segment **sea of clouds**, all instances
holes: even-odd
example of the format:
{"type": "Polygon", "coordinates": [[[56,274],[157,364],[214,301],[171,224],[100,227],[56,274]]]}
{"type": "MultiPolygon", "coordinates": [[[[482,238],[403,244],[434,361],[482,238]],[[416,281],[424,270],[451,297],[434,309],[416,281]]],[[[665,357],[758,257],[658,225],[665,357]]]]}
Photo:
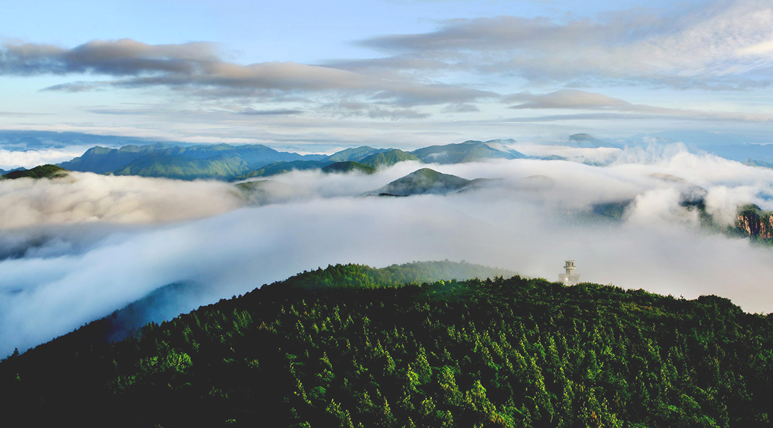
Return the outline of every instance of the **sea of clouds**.
{"type": "Polygon", "coordinates": [[[122,307],[167,284],[188,280],[205,286],[197,301],[181,303],[180,312],[318,267],[338,263],[363,263],[378,267],[420,260],[461,260],[511,269],[523,275],[556,279],[565,258],[575,258],[583,280],[693,298],[710,293],[730,298],[749,312],[773,312],[773,291],[766,285],[773,276],[773,251],[701,228],[697,214],[679,205],[686,191],[698,186],[705,189],[707,210],[729,225],[733,222],[738,204],[753,203],[773,210],[773,170],[748,166],[709,155],[695,155],[678,146],[663,150],[626,149],[608,160],[608,149],[587,149],[586,157],[601,156],[609,166],[599,167],[571,161],[516,160],[450,165],[425,165],[406,161],[372,175],[292,172],[259,184],[253,193],[243,194],[233,184],[207,181],[183,181],[75,173],[60,179],[0,181],[0,355],[42,343],[122,307]],[[392,198],[363,195],[424,166],[466,178],[494,178],[482,189],[444,196],[434,195],[392,198]],[[633,200],[621,222],[587,224],[575,214],[587,211],[593,204],[633,200]]]}

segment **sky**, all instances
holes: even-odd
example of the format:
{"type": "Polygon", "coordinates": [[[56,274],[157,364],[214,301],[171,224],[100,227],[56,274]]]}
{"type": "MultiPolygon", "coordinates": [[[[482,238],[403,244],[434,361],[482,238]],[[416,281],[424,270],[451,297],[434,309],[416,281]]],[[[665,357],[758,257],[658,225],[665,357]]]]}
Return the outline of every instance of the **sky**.
{"type": "Polygon", "coordinates": [[[520,141],[564,140],[577,131],[610,138],[669,130],[696,130],[744,135],[755,141],[769,134],[773,111],[767,100],[773,95],[773,1],[725,1],[499,1],[388,0],[323,2],[301,1],[30,1],[5,4],[0,21],[0,129],[72,131],[196,142],[256,142],[304,151],[365,144],[409,148],[475,139],[514,138],[520,141]]]}

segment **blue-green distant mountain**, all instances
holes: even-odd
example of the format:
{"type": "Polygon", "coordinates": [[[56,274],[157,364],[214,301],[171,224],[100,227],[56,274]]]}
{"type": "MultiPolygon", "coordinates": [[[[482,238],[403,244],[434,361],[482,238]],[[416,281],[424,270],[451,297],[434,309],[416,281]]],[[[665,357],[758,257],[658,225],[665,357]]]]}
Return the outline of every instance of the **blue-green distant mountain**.
{"type": "Polygon", "coordinates": [[[578,134],[574,134],[569,137],[569,146],[577,147],[582,148],[621,148],[619,145],[600,139],[594,137],[586,133],[580,133],[578,134]]]}
{"type": "Polygon", "coordinates": [[[263,145],[248,145],[234,146],[226,144],[189,146],[185,147],[159,143],[145,146],[125,146],[119,149],[96,147],[90,149],[82,156],[59,165],[70,170],[99,173],[114,173],[118,175],[132,175],[188,179],[201,178],[232,179],[249,171],[256,170],[276,162],[305,160],[316,161],[323,159],[325,155],[300,155],[296,153],[280,152],[263,145]]]}
{"type": "Polygon", "coordinates": [[[194,159],[182,156],[166,156],[154,154],[148,154],[113,172],[114,175],[127,175],[147,177],[169,178],[186,180],[201,179],[221,179],[226,180],[244,173],[250,169],[249,164],[239,157],[226,157],[220,156],[204,159],[194,159]]]}
{"type": "Polygon", "coordinates": [[[115,149],[100,146],[94,147],[88,150],[81,156],[60,164],[59,165],[72,171],[88,172],[92,172],[100,174],[111,172],[123,167],[137,159],[150,153],[159,152],[169,147],[160,143],[159,144],[142,146],[130,145],[115,149]]]}
{"type": "Polygon", "coordinates": [[[336,162],[327,166],[322,168],[322,172],[327,173],[343,173],[358,172],[367,174],[371,174],[375,172],[375,168],[353,161],[345,161],[343,162],[336,162]]]}
{"type": "Polygon", "coordinates": [[[495,159],[515,159],[528,158],[528,156],[513,150],[502,150],[493,148],[485,142],[477,141],[468,141],[461,143],[426,147],[410,152],[424,162],[427,163],[450,164],[481,161],[495,159]]]}
{"type": "Polygon", "coordinates": [[[250,171],[235,178],[244,179],[258,177],[266,177],[296,170],[322,170],[326,172],[347,172],[353,170],[358,170],[368,173],[373,173],[370,169],[361,167],[366,166],[371,168],[386,167],[404,161],[420,161],[416,156],[398,149],[375,149],[368,147],[349,149],[336,153],[318,161],[303,160],[278,162],[267,165],[259,169],[250,171]],[[367,153],[373,153],[364,157],[367,153]],[[348,159],[346,160],[335,160],[337,159],[348,159]],[[327,170],[323,169],[330,166],[327,170]]]}
{"type": "Polygon", "coordinates": [[[475,141],[423,148],[410,153],[397,149],[379,149],[365,146],[343,150],[328,156],[322,155],[305,155],[278,151],[263,145],[231,145],[227,144],[205,145],[182,145],[162,143],[124,146],[118,149],[99,146],[90,148],[81,156],[58,165],[71,171],[90,172],[102,174],[129,175],[183,179],[207,179],[234,180],[275,175],[294,170],[310,170],[328,168],[327,172],[346,172],[353,169],[370,173],[370,168],[387,167],[403,161],[418,161],[447,164],[495,159],[509,159],[528,158],[522,154],[504,147],[515,140],[493,140],[486,142],[475,141]],[[355,162],[367,168],[355,165],[332,165],[341,162],[355,162]]]}
{"type": "Polygon", "coordinates": [[[370,156],[390,150],[388,149],[378,149],[366,146],[352,148],[343,150],[327,157],[324,159],[333,162],[352,161],[360,161],[370,156]]]}
{"type": "Polygon", "coordinates": [[[760,160],[756,160],[749,158],[744,162],[745,165],[750,166],[769,168],[773,169],[773,163],[760,160]]]}
{"type": "Polygon", "coordinates": [[[451,175],[441,173],[428,168],[423,168],[394,181],[372,193],[374,193],[384,196],[405,196],[425,194],[444,194],[457,192],[471,185],[474,181],[451,175]]]}
{"type": "Polygon", "coordinates": [[[413,154],[397,149],[391,149],[386,151],[377,153],[364,158],[359,161],[361,163],[375,168],[391,166],[402,161],[420,161],[418,157],[413,154]]]}
{"type": "MultiPolygon", "coordinates": [[[[0,132],[0,147],[6,150],[13,151],[52,149],[59,149],[76,146],[88,146],[119,147],[129,145],[148,145],[157,142],[151,139],[131,137],[97,135],[73,132],[32,131],[4,130],[0,132]]],[[[170,142],[170,144],[182,146],[190,145],[192,143],[170,142]]]]}

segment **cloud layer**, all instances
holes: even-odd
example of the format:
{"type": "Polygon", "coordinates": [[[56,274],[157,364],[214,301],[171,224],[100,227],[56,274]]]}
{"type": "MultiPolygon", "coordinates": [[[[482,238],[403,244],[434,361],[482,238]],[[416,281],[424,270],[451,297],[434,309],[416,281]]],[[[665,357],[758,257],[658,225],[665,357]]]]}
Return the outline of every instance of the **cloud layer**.
{"type": "Polygon", "coordinates": [[[244,205],[244,201],[236,190],[226,183],[201,181],[187,182],[150,178],[105,176],[88,173],[71,172],[64,178],[36,180],[28,179],[0,180],[0,224],[3,229],[9,229],[33,226],[95,222],[126,224],[139,224],[160,223],[212,216],[230,211],[244,205]]]}
{"type": "Polygon", "coordinates": [[[370,176],[296,172],[276,177],[266,187],[259,207],[242,207],[226,184],[76,175],[75,182],[41,180],[34,185],[22,182],[12,191],[1,187],[2,199],[15,192],[16,199],[1,203],[3,217],[29,227],[3,231],[0,256],[0,354],[40,343],[113,311],[159,287],[178,281],[195,281],[208,290],[196,304],[239,293],[302,271],[333,263],[365,263],[377,266],[420,260],[453,259],[506,267],[527,275],[554,278],[565,258],[574,257],[585,280],[689,297],[713,293],[728,297],[750,311],[773,312],[773,295],[759,279],[773,276],[770,251],[751,246],[748,241],[703,232],[695,214],[678,205],[683,191],[691,183],[707,189],[707,209],[730,222],[738,203],[755,202],[768,209],[773,209],[773,170],[754,168],[715,157],[690,154],[678,148],[668,151],[625,150],[610,167],[600,168],[573,162],[522,160],[431,167],[467,178],[499,178],[487,189],[448,196],[386,198],[357,196],[421,167],[408,161],[370,176]],[[634,200],[622,223],[586,225],[575,216],[593,203],[634,200]],[[12,213],[37,208],[30,222],[12,213]],[[158,222],[206,216],[212,217],[164,224],[158,222]],[[679,176],[689,184],[662,177],[679,176]],[[23,202],[34,208],[14,208],[23,202]]]}

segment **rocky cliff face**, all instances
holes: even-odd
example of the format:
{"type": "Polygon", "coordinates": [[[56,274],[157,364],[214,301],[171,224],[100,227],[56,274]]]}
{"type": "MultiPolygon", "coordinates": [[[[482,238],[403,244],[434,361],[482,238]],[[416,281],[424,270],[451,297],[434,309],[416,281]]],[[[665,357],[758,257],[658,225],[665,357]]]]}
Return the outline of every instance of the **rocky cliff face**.
{"type": "Polygon", "coordinates": [[[758,209],[745,209],[740,211],[736,222],[736,226],[739,230],[753,239],[773,239],[773,213],[769,212],[765,212],[758,209]]]}

